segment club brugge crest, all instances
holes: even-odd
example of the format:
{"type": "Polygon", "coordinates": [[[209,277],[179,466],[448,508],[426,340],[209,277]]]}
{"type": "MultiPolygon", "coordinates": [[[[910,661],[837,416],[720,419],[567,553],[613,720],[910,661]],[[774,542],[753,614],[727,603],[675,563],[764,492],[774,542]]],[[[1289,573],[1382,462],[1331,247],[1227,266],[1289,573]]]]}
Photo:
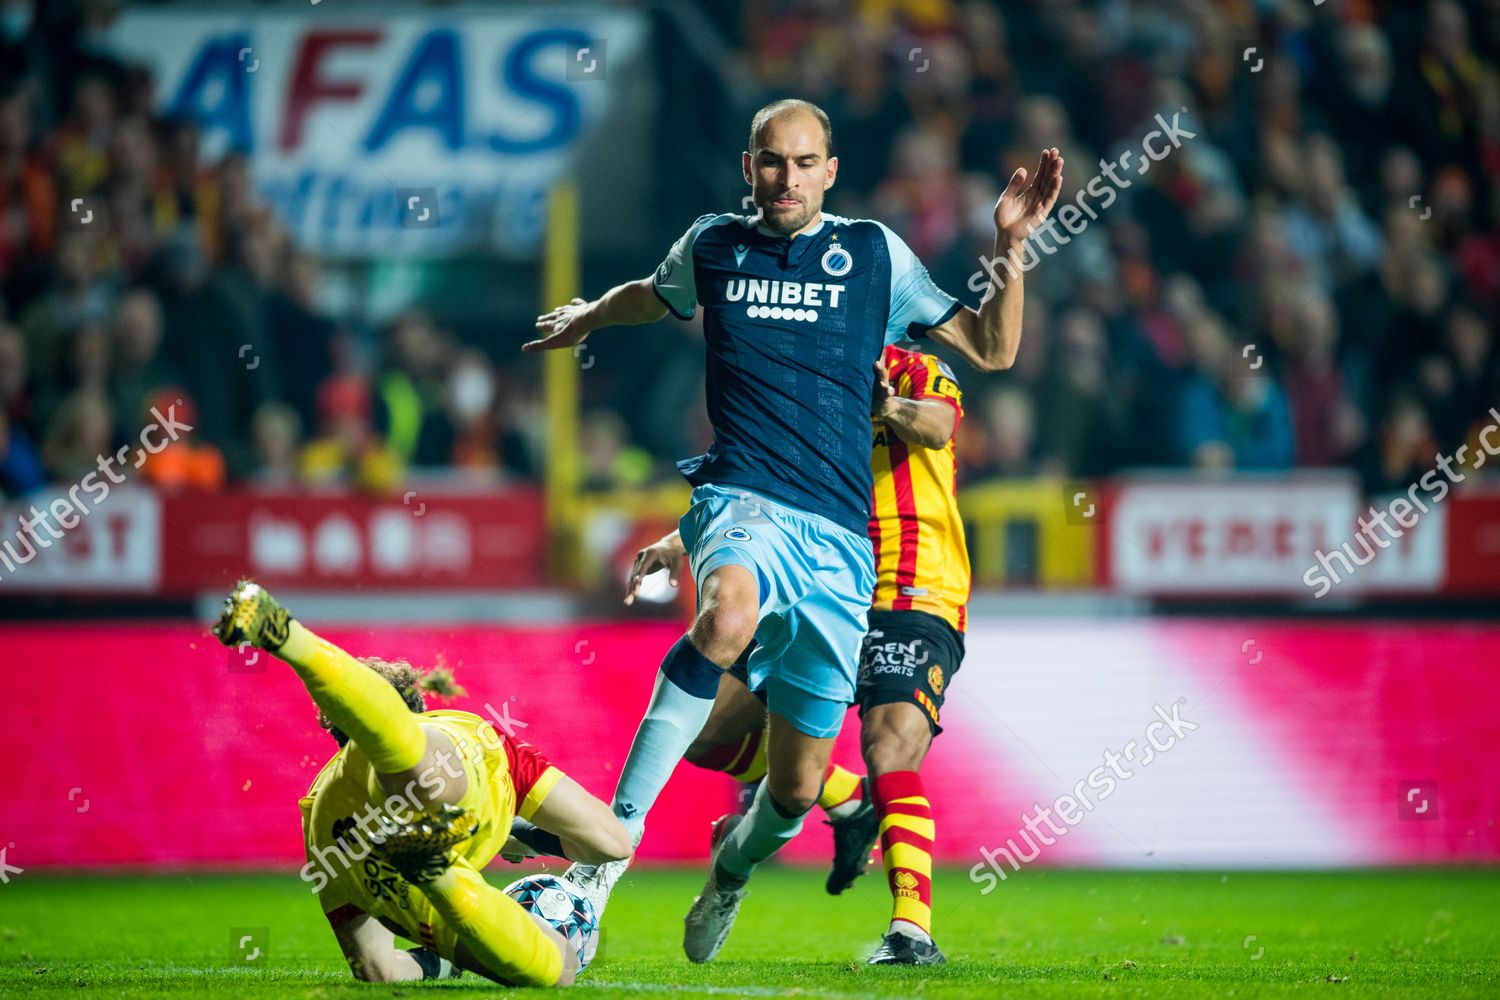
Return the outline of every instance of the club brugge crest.
{"type": "Polygon", "coordinates": [[[852,268],[853,263],[851,254],[842,246],[836,243],[826,250],[821,259],[821,266],[828,275],[835,277],[842,277],[848,274],[852,268]]]}
{"type": "Polygon", "coordinates": [[[741,527],[731,527],[725,531],[724,536],[729,539],[739,541],[748,541],[751,537],[748,531],[741,527]]]}

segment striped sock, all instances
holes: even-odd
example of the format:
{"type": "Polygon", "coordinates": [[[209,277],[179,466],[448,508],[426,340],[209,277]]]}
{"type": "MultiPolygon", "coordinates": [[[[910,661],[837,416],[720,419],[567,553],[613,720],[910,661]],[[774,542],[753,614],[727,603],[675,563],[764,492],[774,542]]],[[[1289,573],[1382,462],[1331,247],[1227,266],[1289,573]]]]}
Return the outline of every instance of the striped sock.
{"type": "Polygon", "coordinates": [[[712,747],[687,760],[691,763],[706,770],[722,772],[742,783],[752,784],[764,777],[767,769],[767,758],[765,732],[763,728],[746,735],[739,743],[712,747]]]}
{"type": "Polygon", "coordinates": [[[841,819],[855,811],[864,802],[864,783],[862,777],[834,763],[830,762],[818,804],[832,820],[841,819]]]}
{"type": "Polygon", "coordinates": [[[875,776],[872,783],[872,792],[878,817],[883,863],[893,898],[892,929],[897,929],[898,922],[908,923],[930,938],[931,918],[931,854],[935,833],[935,826],[919,774],[915,771],[898,771],[875,776]]]}

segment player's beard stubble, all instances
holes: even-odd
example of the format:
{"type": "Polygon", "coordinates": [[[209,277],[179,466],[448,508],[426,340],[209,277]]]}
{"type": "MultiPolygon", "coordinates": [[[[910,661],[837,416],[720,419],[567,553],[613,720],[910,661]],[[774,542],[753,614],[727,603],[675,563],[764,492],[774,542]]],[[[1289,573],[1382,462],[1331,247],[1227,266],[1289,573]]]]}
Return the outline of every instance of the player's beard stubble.
{"type": "Polygon", "coordinates": [[[811,205],[805,196],[783,193],[769,196],[758,197],[757,201],[762,223],[765,227],[781,235],[791,235],[806,226],[821,209],[821,198],[816,205],[811,205]],[[773,202],[785,198],[796,198],[800,203],[796,206],[777,207],[773,202]]]}

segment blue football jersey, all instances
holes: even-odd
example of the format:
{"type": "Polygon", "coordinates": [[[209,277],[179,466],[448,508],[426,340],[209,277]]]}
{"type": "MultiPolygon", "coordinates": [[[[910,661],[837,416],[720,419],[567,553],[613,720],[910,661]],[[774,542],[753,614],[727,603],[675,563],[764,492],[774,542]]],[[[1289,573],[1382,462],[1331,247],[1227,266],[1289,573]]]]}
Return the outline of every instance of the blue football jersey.
{"type": "Polygon", "coordinates": [[[714,441],[707,453],[677,463],[690,483],[743,488],[829,519],[859,534],[866,533],[872,484],[870,411],[875,363],[886,344],[921,335],[955,315],[960,303],[935,286],[923,265],[895,233],[879,222],[822,214],[820,226],[795,238],[774,234],[744,216],[704,215],[676,242],[654,276],[654,290],[675,316],[687,320],[701,305],[707,349],[706,394],[714,441]]]}

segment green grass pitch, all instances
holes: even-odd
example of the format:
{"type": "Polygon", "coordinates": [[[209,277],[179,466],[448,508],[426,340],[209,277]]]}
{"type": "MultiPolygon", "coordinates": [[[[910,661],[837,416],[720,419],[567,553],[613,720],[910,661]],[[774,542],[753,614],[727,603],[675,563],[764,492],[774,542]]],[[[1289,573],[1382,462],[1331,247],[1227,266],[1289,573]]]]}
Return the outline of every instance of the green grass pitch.
{"type": "MultiPolygon", "coordinates": [[[[609,909],[601,954],[576,988],[583,997],[1000,997],[1254,997],[1282,995],[1500,997],[1500,869],[1318,873],[1023,871],[983,897],[961,872],[941,872],[935,881],[938,937],[950,964],[921,970],[866,967],[860,960],[873,946],[887,916],[887,898],[876,874],[837,899],[822,894],[822,872],[770,868],[758,874],[731,939],[715,963],[694,967],[680,953],[681,918],[703,877],[697,870],[642,870],[628,874],[609,909]]],[[[82,878],[22,873],[0,888],[0,996],[81,995],[124,997],[209,995],[266,998],[411,997],[430,990],[492,995],[505,991],[475,976],[437,984],[368,985],[352,982],[314,901],[297,878],[260,875],[82,878]],[[241,927],[269,929],[261,956],[246,964],[233,937],[241,927]]],[[[517,869],[496,865],[488,876],[502,885],[517,869]]]]}

